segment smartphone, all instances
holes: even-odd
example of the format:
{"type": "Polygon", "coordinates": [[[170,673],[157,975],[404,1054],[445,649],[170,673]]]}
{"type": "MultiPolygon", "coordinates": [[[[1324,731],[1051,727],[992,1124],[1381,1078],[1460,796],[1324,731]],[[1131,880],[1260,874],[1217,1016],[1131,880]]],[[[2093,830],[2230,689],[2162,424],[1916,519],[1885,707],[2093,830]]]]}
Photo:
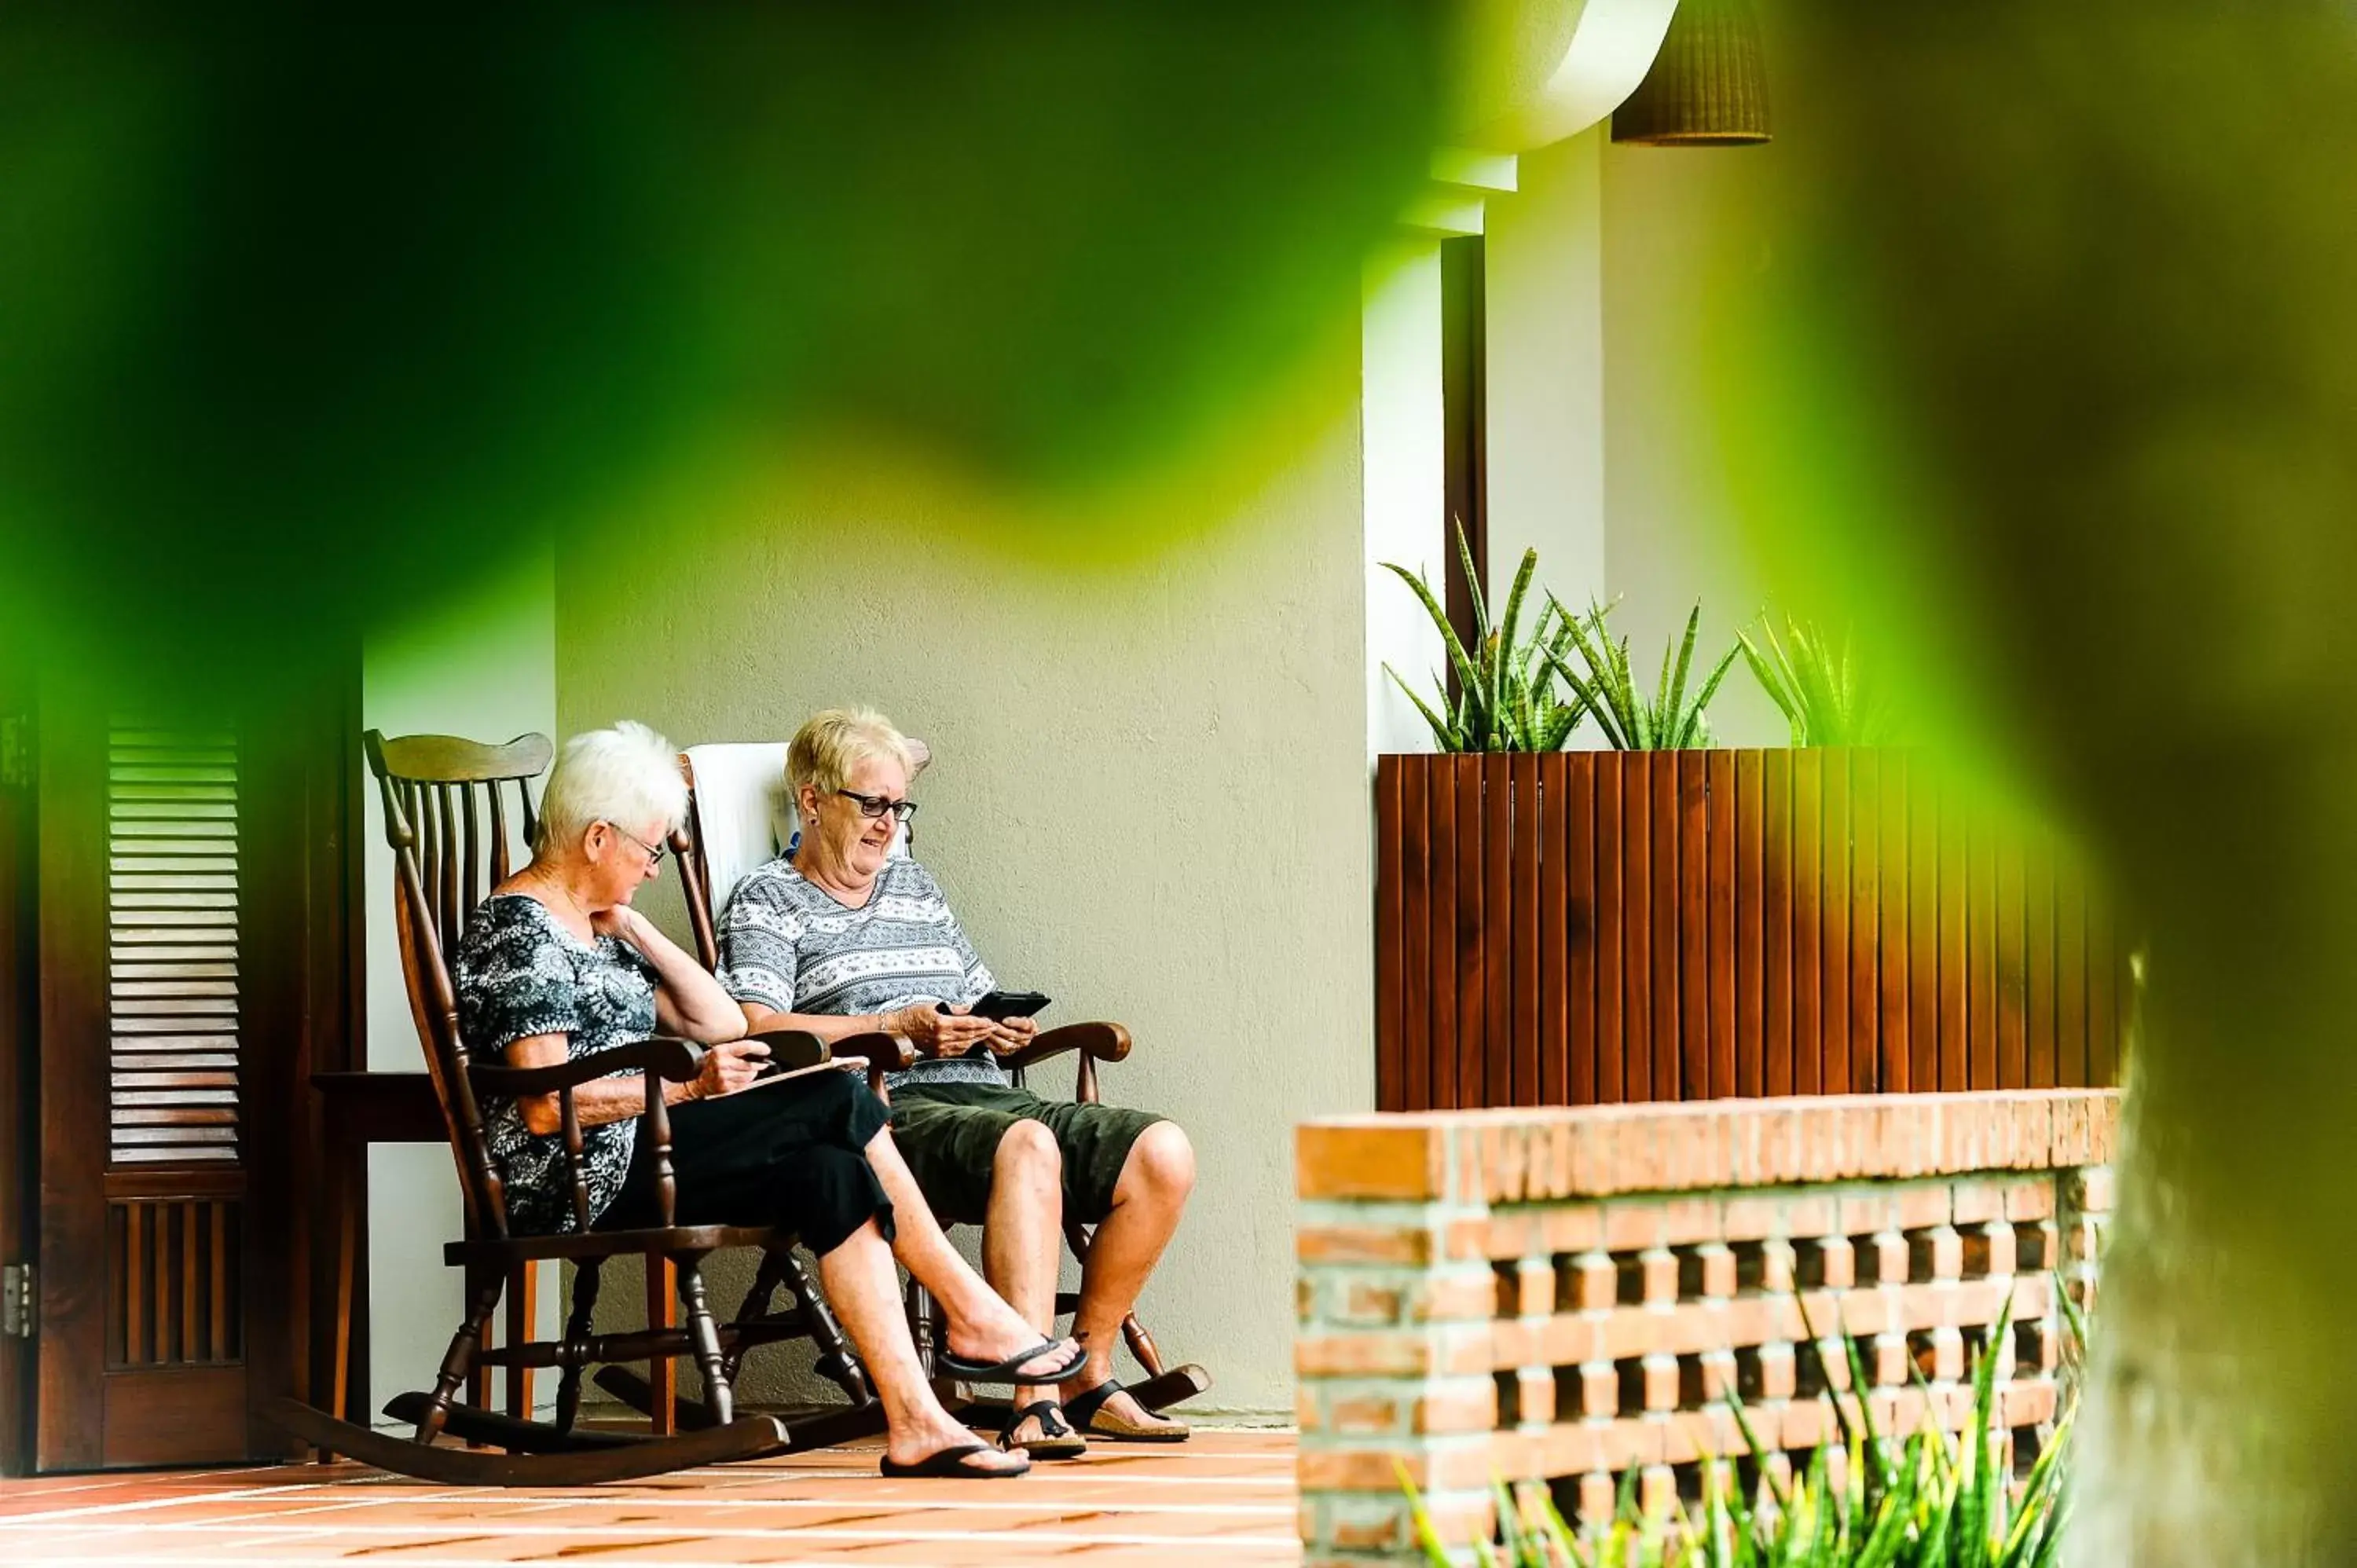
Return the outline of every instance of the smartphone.
{"type": "MultiPolygon", "coordinates": [[[[1030,992],[992,991],[975,1001],[969,1011],[974,1015],[996,1021],[1033,1016],[1049,1004],[1050,999],[1043,994],[1030,992]]],[[[938,1011],[949,1012],[948,1004],[942,1004],[938,1011]]]]}

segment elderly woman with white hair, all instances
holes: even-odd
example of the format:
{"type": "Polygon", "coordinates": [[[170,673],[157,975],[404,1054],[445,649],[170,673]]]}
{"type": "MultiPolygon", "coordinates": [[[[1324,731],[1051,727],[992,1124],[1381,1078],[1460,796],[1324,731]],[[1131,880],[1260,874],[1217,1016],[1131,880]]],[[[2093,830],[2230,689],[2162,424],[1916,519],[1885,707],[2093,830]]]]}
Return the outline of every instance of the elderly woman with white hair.
{"type": "Polygon", "coordinates": [[[753,1027],[803,1029],[830,1040],[878,1029],[909,1037],[927,1058],[887,1079],[893,1128],[933,1212],[956,1222],[983,1223],[985,1277],[1041,1332],[1052,1328],[1064,1221],[1095,1225],[1072,1326],[1087,1359],[1059,1379],[1018,1378],[1002,1446],[1040,1458],[1076,1457],[1091,1435],[1129,1442],[1180,1442],[1188,1426],[1146,1409],[1112,1376],[1119,1329],[1179,1220],[1195,1176],[1192,1146],[1178,1124],[1157,1114],[1117,1106],[1047,1101],[1011,1082],[993,1056],[1020,1050],[1037,1033],[1028,1017],[995,1022],[972,1009],[996,984],[931,875],[913,860],[888,854],[895,829],[917,809],[906,797],[914,758],[909,742],[881,714],[833,710],[813,716],[789,744],[786,776],[804,828],[795,850],[741,880],[719,921],[721,976],[753,1027]]]}
{"type": "MultiPolygon", "coordinates": [[[[901,1309],[895,1256],[944,1304],[952,1370],[963,1375],[1067,1376],[1083,1359],[1071,1340],[1049,1342],[999,1297],[946,1241],[892,1141],[883,1106],[854,1074],[818,1072],[739,1096],[768,1063],[769,1045],[748,1037],[745,1015],[712,976],[630,907],[637,888],[658,876],[667,838],[683,819],[687,793],[670,745],[648,727],[630,722],[571,738],[546,785],[531,861],[479,906],[454,957],[463,1036],[475,1054],[521,1068],[548,1065],[663,1032],[708,1047],[695,1080],[669,1085],[676,1223],[788,1227],[816,1254],[826,1295],[873,1379],[889,1423],[886,1474],[1004,1477],[1028,1465],[970,1438],[928,1386],[901,1309]]],[[[645,1096],[634,1070],[593,1081],[575,1092],[595,1227],[630,1230],[658,1223],[654,1169],[634,1135],[645,1096]]],[[[491,1106],[488,1131],[516,1230],[551,1233],[573,1227],[557,1097],[552,1093],[491,1106]]]]}

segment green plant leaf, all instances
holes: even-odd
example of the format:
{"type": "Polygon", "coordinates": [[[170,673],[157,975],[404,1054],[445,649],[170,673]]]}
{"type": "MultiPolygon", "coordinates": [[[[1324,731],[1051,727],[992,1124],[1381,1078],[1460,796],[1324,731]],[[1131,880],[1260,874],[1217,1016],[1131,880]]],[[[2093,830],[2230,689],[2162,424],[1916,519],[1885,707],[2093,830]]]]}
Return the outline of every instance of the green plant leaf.
{"type": "Polygon", "coordinates": [[[1658,702],[1659,722],[1674,731],[1670,746],[1678,745],[1674,733],[1683,728],[1684,696],[1694,648],[1698,632],[1701,607],[1698,602],[1690,613],[1682,639],[1677,644],[1674,665],[1666,661],[1658,702]]]}
{"type": "Polygon", "coordinates": [[[1476,641],[1487,641],[1491,629],[1480,577],[1476,568],[1461,518],[1452,518],[1461,566],[1475,619],[1476,641]]]}
{"type": "MultiPolygon", "coordinates": [[[[1557,719],[1561,707],[1555,689],[1559,662],[1547,658],[1549,648],[1567,644],[1559,622],[1565,613],[1551,596],[1524,636],[1524,610],[1537,564],[1536,550],[1526,551],[1508,596],[1503,622],[1492,628],[1480,583],[1471,576],[1470,550],[1460,526],[1457,532],[1459,559],[1467,572],[1476,626],[1470,649],[1459,639],[1437,596],[1421,576],[1394,563],[1381,564],[1411,587],[1441,638],[1456,689],[1446,721],[1436,723],[1431,703],[1415,699],[1446,751],[1501,753],[1558,749],[1588,705],[1584,699],[1572,703],[1569,718],[1557,719]]],[[[1435,675],[1435,691],[1444,693],[1451,682],[1435,675]]]]}
{"type": "Polygon", "coordinates": [[[1631,688],[1625,639],[1616,644],[1607,631],[1606,617],[1610,607],[1591,602],[1586,618],[1573,616],[1549,593],[1548,600],[1557,618],[1557,641],[1548,649],[1549,663],[1595,717],[1609,744],[1619,750],[1646,749],[1650,744],[1644,726],[1643,705],[1631,688]],[[1576,653],[1586,671],[1585,676],[1573,671],[1568,660],[1576,653]]]}
{"type": "Polygon", "coordinates": [[[1896,1466],[1885,1450],[1885,1445],[1874,1424],[1869,1395],[1874,1385],[1867,1374],[1863,1358],[1856,1337],[1846,1333],[1844,1338],[1851,1388],[1857,1397],[1864,1450],[1862,1459],[1874,1465],[1873,1478],[1880,1489],[1889,1489],[1896,1485],[1896,1466]]]}
{"type": "Polygon", "coordinates": [[[2054,1300],[2064,1323],[2072,1347],[2083,1356],[2087,1345],[2087,1326],[2083,1310],[2071,1295],[2065,1281],[2059,1271],[2050,1271],[2050,1286],[2054,1300]]]}
{"type": "Polygon", "coordinates": [[[1713,670],[1696,696],[1685,725],[1686,745],[1707,746],[1709,734],[1706,715],[1707,707],[1737,657],[1737,650],[1731,647],[1713,670]]]}
{"type": "Polygon", "coordinates": [[[1396,1478],[1405,1496],[1416,1540],[1428,1563],[1437,1568],[1453,1568],[1452,1557],[1447,1545],[1439,1539],[1437,1530],[1405,1466],[1399,1459],[1394,1458],[1394,1466],[1396,1478]]]}
{"type": "Polygon", "coordinates": [[[1796,748],[1806,746],[1806,731],[1802,710],[1796,698],[1786,682],[1746,633],[1738,632],[1738,644],[1749,666],[1761,688],[1786,718],[1790,733],[1790,744],[1796,748]]]}
{"type": "Polygon", "coordinates": [[[1633,749],[1609,701],[1598,687],[1584,680],[1550,651],[1547,658],[1557,675],[1573,693],[1586,713],[1594,716],[1611,747],[1624,751],[1633,749]]]}
{"type": "MultiPolygon", "coordinates": [[[[1840,1335],[1848,1386],[1859,1402],[1854,1423],[1841,1398],[1835,1398],[1847,1463],[1845,1485],[1831,1484],[1835,1441],[1820,1443],[1789,1488],[1777,1484],[1766,1450],[1732,1390],[1722,1397],[1774,1503],[1749,1509],[1717,1464],[1705,1460],[1702,1500],[1695,1506],[1641,1510],[1637,1502],[1640,1467],[1621,1472],[1612,1519],[1576,1532],[1549,1499],[1525,1515],[1502,1487],[1497,1492],[1505,1552],[1482,1558],[1505,1564],[1587,1568],[2055,1568],[2070,1516],[2069,1480],[2077,1409],[2075,1385],[2065,1384],[2062,1405],[2029,1472],[2017,1483],[1996,1458],[1989,1423],[1996,1412],[1998,1361],[2011,1327],[2014,1302],[2008,1298],[1972,1372],[1970,1423],[1962,1434],[1943,1433],[1929,1383],[1910,1362],[1909,1380],[1923,1397],[1923,1417],[1901,1446],[1874,1423],[1862,1346],[1853,1335],[1840,1335]]],[[[1832,1351],[1796,1297],[1805,1337],[1830,1389],[1832,1351]]]]}
{"type": "Polygon", "coordinates": [[[1763,610],[1760,624],[1766,649],[1742,636],[1748,663],[1763,689],[1786,715],[1795,746],[1870,746],[1887,744],[1897,738],[1896,712],[1886,686],[1870,677],[1857,656],[1853,634],[1846,628],[1837,639],[1787,616],[1781,638],[1763,610]]]}
{"type": "Polygon", "coordinates": [[[1525,552],[1512,585],[1499,629],[1501,650],[1507,653],[1518,653],[1517,633],[1523,599],[1537,565],[1538,555],[1535,548],[1528,548],[1525,552]]]}
{"type": "Polygon", "coordinates": [[[1463,750],[1460,735],[1448,724],[1386,663],[1383,667],[1415,707],[1433,731],[1440,749],[1446,753],[1463,750]]]}
{"type": "Polygon", "coordinates": [[[1435,624],[1461,686],[1469,688],[1479,684],[1479,670],[1458,639],[1445,610],[1423,579],[1397,564],[1385,562],[1381,564],[1408,585],[1435,624]]]}

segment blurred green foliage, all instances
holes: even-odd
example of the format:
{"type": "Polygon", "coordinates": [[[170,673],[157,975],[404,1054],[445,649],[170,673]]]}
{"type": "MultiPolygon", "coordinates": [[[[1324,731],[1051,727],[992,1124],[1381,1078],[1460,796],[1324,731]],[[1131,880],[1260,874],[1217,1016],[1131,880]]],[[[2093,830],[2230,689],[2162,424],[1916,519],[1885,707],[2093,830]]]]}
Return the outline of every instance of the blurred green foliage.
{"type": "Polygon", "coordinates": [[[2145,936],[2146,974],[2129,1160],[2088,1414],[2084,1563],[2337,1562],[2357,1532],[2357,1458],[2344,1430],[2356,1382],[2344,1341],[2357,1265],[2348,1237],[2346,1139],[2357,1108],[2345,975],[2357,941],[2357,21],[2339,0],[2085,0],[2065,6],[2006,0],[1971,6],[1766,6],[1779,136],[1724,213],[1700,328],[1748,528],[1802,614],[1858,620],[1863,650],[1911,681],[1910,712],[1943,722],[1949,749],[2040,803],[2098,853],[2145,936]]]}
{"type": "MultiPolygon", "coordinates": [[[[10,638],[264,663],[608,505],[717,428],[780,443],[814,422],[865,422],[1001,481],[1053,488],[1123,468],[1214,424],[1356,306],[1360,258],[1423,177],[1454,41],[1438,0],[1135,0],[1112,7],[1007,0],[987,6],[524,4],[393,19],[360,8],[9,5],[0,16],[0,620],[10,638]]],[[[661,571],[663,541],[647,539],[628,571],[661,571]]]]}

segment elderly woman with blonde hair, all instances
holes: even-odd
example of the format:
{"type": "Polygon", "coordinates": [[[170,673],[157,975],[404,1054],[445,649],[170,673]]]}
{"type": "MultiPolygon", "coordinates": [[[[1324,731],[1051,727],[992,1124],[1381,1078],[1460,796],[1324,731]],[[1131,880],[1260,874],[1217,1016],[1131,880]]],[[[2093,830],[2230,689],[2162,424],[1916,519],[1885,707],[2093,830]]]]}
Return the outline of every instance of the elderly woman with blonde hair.
{"type": "MultiPolygon", "coordinates": [[[[748,1038],[745,1015],[716,980],[630,906],[637,889],[658,875],[668,837],[685,814],[686,792],[671,746],[647,726],[628,722],[568,740],[547,782],[530,864],[495,888],[477,909],[454,957],[462,1032],[472,1052],[518,1067],[547,1065],[663,1032],[707,1047],[694,1080],[670,1086],[676,1223],[788,1227],[817,1255],[823,1289],[872,1378],[889,1422],[885,1473],[976,1477],[1019,1475],[1027,1466],[970,1438],[928,1386],[901,1308],[895,1257],[943,1302],[953,1370],[968,1375],[1066,1376],[1082,1359],[1071,1341],[1049,1342],[993,1291],[946,1241],[893,1142],[883,1106],[854,1075],[822,1071],[741,1095],[768,1063],[769,1045],[748,1038]]],[[[595,1227],[629,1230],[656,1224],[655,1171],[634,1135],[644,1096],[634,1070],[593,1081],[576,1092],[595,1227]]],[[[572,1228],[557,1099],[553,1093],[490,1106],[489,1133],[517,1230],[548,1232],[572,1228]]]]}
{"type": "Polygon", "coordinates": [[[931,876],[912,859],[889,854],[896,828],[917,810],[907,795],[913,760],[909,743],[878,713],[834,710],[812,717],[790,743],[786,777],[804,828],[795,849],[739,882],[719,922],[720,977],[753,1027],[805,1029],[828,1040],[880,1029],[909,1037],[927,1058],[887,1079],[893,1127],[925,1198],[942,1218],[983,1224],[985,1277],[1041,1333],[1052,1327],[1064,1220],[1095,1225],[1072,1326],[1087,1360],[1057,1379],[1020,1377],[1001,1444],[1044,1459],[1084,1453],[1087,1434],[1131,1442],[1178,1442],[1188,1427],[1146,1409],[1111,1376],[1120,1327],[1178,1222],[1195,1175],[1191,1145],[1175,1122],[1138,1110],[1044,1100],[1012,1083],[992,1057],[1022,1048],[1037,1032],[1028,1017],[995,1022],[972,1009],[996,984],[931,876]]]}

